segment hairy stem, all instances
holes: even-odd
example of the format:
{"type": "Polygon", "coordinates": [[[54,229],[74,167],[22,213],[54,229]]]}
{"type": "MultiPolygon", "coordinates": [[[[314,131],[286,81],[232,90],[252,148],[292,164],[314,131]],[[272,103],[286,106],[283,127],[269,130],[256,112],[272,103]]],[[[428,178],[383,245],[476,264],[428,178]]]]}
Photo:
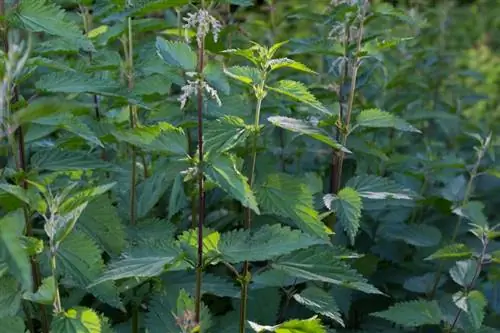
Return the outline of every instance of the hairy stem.
{"type": "MultiPolygon", "coordinates": [[[[203,93],[202,86],[198,84],[197,91],[197,124],[198,146],[198,161],[199,165],[198,172],[198,236],[197,259],[196,275],[195,298],[195,322],[200,323],[201,306],[202,298],[202,293],[201,289],[202,283],[203,257],[203,229],[205,214],[205,197],[204,178],[203,171],[204,167],[203,134],[203,93]]],[[[203,37],[198,45],[197,69],[200,76],[202,75],[204,67],[205,58],[205,41],[203,37]]],[[[204,1],[202,0],[201,8],[204,8],[204,1]]]]}
{"type": "Polygon", "coordinates": [[[54,312],[57,314],[62,312],[63,310],[62,308],[60,295],[57,280],[55,279],[56,275],[56,253],[54,249],[55,248],[52,244],[51,247],[51,251],[50,264],[53,277],[54,275],[54,285],[55,295],[53,303],[54,312]]]}
{"type": "MultiPolygon", "coordinates": [[[[264,82],[259,86],[255,114],[255,122],[254,120],[255,131],[253,137],[251,151],[251,164],[248,177],[248,182],[251,190],[253,187],[257,157],[257,150],[258,130],[260,122],[260,117],[261,107],[264,96],[259,92],[262,92],[264,88],[264,82]]],[[[250,280],[250,271],[249,262],[245,261],[243,265],[243,272],[241,278],[241,292],[240,315],[240,320],[239,333],[245,333],[248,293],[248,287],[250,280]]],[[[252,222],[252,210],[249,208],[245,208],[245,218],[244,225],[245,229],[250,229],[252,222]]]]}

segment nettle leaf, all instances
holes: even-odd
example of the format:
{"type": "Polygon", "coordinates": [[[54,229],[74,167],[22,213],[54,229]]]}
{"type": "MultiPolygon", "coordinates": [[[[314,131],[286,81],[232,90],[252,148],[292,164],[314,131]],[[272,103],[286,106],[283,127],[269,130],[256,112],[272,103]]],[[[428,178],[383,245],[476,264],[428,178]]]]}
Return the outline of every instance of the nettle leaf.
{"type": "Polygon", "coordinates": [[[281,271],[292,277],[301,278],[312,281],[318,281],[338,285],[372,294],[382,294],[379,290],[373,286],[367,283],[366,279],[353,269],[336,257],[329,247],[319,246],[314,246],[306,249],[296,251],[290,254],[278,258],[272,263],[271,267],[279,271],[281,271]]]}
{"type": "MultiPolygon", "coordinates": [[[[203,245],[202,247],[204,263],[211,263],[213,260],[215,264],[219,256],[219,252],[218,248],[220,240],[220,232],[204,227],[202,233],[202,241],[203,245]]],[[[179,236],[177,241],[180,246],[186,254],[188,258],[194,263],[197,257],[198,243],[198,228],[185,231],[179,236]]]]}
{"type": "Polygon", "coordinates": [[[227,95],[230,93],[230,86],[226,76],[222,67],[218,64],[213,62],[209,62],[203,70],[204,79],[208,82],[210,86],[227,95]]]}
{"type": "Polygon", "coordinates": [[[392,306],[387,310],[371,314],[374,316],[385,319],[399,325],[410,328],[413,328],[426,325],[439,325],[443,316],[437,301],[412,301],[399,303],[392,306]]]}
{"type": "Polygon", "coordinates": [[[245,124],[243,119],[233,116],[224,116],[213,122],[207,122],[204,129],[204,140],[203,144],[204,150],[207,155],[214,154],[221,154],[230,150],[240,144],[244,143],[251,133],[249,128],[245,124]]]}
{"type": "MultiPolygon", "coordinates": [[[[209,294],[223,297],[240,298],[240,288],[230,279],[208,273],[204,273],[202,279],[203,282],[201,287],[203,294],[209,294]]],[[[162,280],[167,289],[167,294],[170,290],[177,291],[183,289],[194,294],[196,286],[196,273],[191,269],[190,271],[171,271],[164,273],[161,277],[162,280]]]]}
{"type": "Polygon", "coordinates": [[[94,49],[91,43],[83,34],[83,33],[79,27],[67,17],[66,12],[58,5],[45,0],[23,0],[19,5],[18,9],[15,15],[25,29],[34,32],[44,32],[48,34],[62,37],[78,45],[88,51],[94,49]]]}
{"type": "Polygon", "coordinates": [[[88,105],[74,101],[66,100],[60,98],[48,97],[41,97],[43,98],[38,98],[34,101],[30,103],[25,107],[17,111],[13,115],[13,120],[16,125],[22,125],[30,123],[45,117],[69,112],[74,113],[78,113],[84,111],[88,112],[88,105]]]}
{"type": "Polygon", "coordinates": [[[41,76],[35,85],[38,90],[55,93],[89,93],[110,96],[117,96],[117,91],[121,88],[117,81],[84,73],[74,72],[54,72],[41,76]]]}
{"type": "Polygon", "coordinates": [[[293,132],[303,134],[311,137],[316,140],[320,141],[334,148],[334,149],[341,150],[347,153],[351,153],[348,149],[343,146],[332,137],[325,131],[309,122],[302,120],[287,117],[279,116],[272,116],[267,119],[274,125],[278,127],[286,129],[293,132]]]}
{"type": "Polygon", "coordinates": [[[487,218],[483,212],[485,206],[482,202],[476,201],[469,201],[464,205],[453,209],[453,213],[457,214],[457,215],[462,217],[477,225],[484,227],[488,226],[488,222],[487,218]]]}
{"type": "Polygon", "coordinates": [[[250,327],[256,332],[265,332],[288,333],[327,333],[326,329],[322,324],[320,320],[316,317],[304,320],[294,319],[275,326],[265,326],[249,321],[250,327]]]}
{"type": "Polygon", "coordinates": [[[20,284],[13,277],[9,275],[4,275],[0,277],[0,318],[4,317],[15,316],[19,312],[21,305],[21,300],[22,292],[20,284]]]}
{"type": "Polygon", "coordinates": [[[77,231],[73,231],[60,246],[56,253],[57,273],[64,278],[60,281],[64,285],[74,287],[78,287],[83,290],[87,290],[97,298],[117,308],[122,308],[121,302],[118,296],[118,291],[112,282],[106,283],[96,286],[89,287],[89,284],[94,281],[102,273],[104,266],[103,260],[101,256],[101,252],[92,240],[86,235],[77,231]]]}
{"type": "Polygon", "coordinates": [[[451,268],[449,272],[451,277],[455,282],[463,287],[468,287],[472,282],[477,273],[478,267],[478,261],[470,259],[472,260],[465,260],[456,262],[454,267],[451,268]]]}
{"type": "Polygon", "coordinates": [[[243,66],[232,66],[232,67],[224,69],[224,73],[230,77],[243,83],[250,85],[254,85],[259,84],[262,80],[259,70],[253,67],[243,66]]]}
{"type": "Polygon", "coordinates": [[[271,259],[278,256],[290,253],[296,250],[318,244],[325,244],[324,240],[313,237],[298,230],[291,230],[288,226],[274,225],[265,225],[256,231],[242,230],[236,230],[223,233],[220,240],[219,251],[222,255],[222,259],[231,263],[237,263],[245,261],[262,261],[271,259]]]}
{"type": "MultiPolygon", "coordinates": [[[[430,291],[433,287],[436,280],[436,273],[432,272],[433,273],[427,273],[423,275],[419,276],[413,276],[405,280],[403,287],[407,290],[417,293],[422,293],[424,294],[430,291]]],[[[439,278],[439,285],[436,287],[441,287],[445,283],[447,279],[443,278],[439,278]]]]}
{"type": "Polygon", "coordinates": [[[379,109],[370,109],[361,111],[358,115],[356,119],[356,125],[358,126],[372,128],[393,128],[401,131],[421,133],[420,131],[407,122],[401,118],[390,113],[379,109]]]}
{"type": "Polygon", "coordinates": [[[292,220],[297,227],[308,234],[321,238],[326,239],[328,234],[331,233],[320,220],[317,212],[313,206],[313,195],[308,185],[299,181],[298,179],[290,175],[284,174],[270,174],[265,181],[257,186],[256,193],[259,204],[264,213],[277,215],[292,220]]]}
{"type": "Polygon", "coordinates": [[[320,288],[315,286],[309,286],[299,294],[294,294],[293,297],[297,302],[303,305],[312,311],[316,313],[320,314],[333,320],[339,324],[344,327],[345,326],[341,316],[339,308],[334,299],[332,294],[327,292],[320,288]]]}
{"type": "Polygon", "coordinates": [[[126,244],[125,236],[126,237],[124,226],[119,218],[117,210],[115,206],[113,206],[111,201],[107,196],[103,196],[89,204],[80,217],[79,221],[76,225],[76,229],[86,233],[103,250],[113,256],[118,254],[122,251],[126,244]]]}
{"type": "Polygon", "coordinates": [[[271,72],[272,71],[282,68],[289,68],[304,72],[315,74],[318,74],[313,70],[311,69],[307,66],[297,61],[287,58],[276,58],[278,59],[273,59],[267,62],[266,67],[270,68],[271,72]]]}
{"type": "Polygon", "coordinates": [[[33,169],[53,171],[87,170],[104,169],[111,169],[113,165],[100,159],[94,155],[77,151],[71,151],[56,149],[44,149],[34,153],[30,160],[30,165],[33,169]]]}
{"type": "Polygon", "coordinates": [[[191,49],[189,45],[185,43],[166,40],[160,37],[157,37],[156,42],[156,50],[158,55],[169,65],[176,67],[181,68],[186,71],[190,72],[194,72],[196,69],[197,60],[196,53],[191,49]]]}
{"type": "Polygon", "coordinates": [[[456,306],[465,312],[473,328],[477,329],[481,328],[483,321],[485,317],[485,313],[486,307],[488,303],[486,298],[480,291],[474,290],[467,293],[462,292],[464,291],[460,291],[454,294],[452,298],[456,306]]]}
{"type": "Polygon", "coordinates": [[[362,198],[370,200],[385,200],[389,199],[398,200],[414,200],[418,195],[413,191],[404,187],[391,179],[372,175],[362,175],[351,178],[346,184],[346,187],[350,187],[356,190],[362,198]]]}
{"type": "Polygon", "coordinates": [[[24,321],[22,317],[16,316],[7,316],[3,317],[0,317],[0,326],[5,332],[14,333],[25,333],[26,329],[24,321]]]}
{"type": "Polygon", "coordinates": [[[161,0],[149,0],[141,6],[133,10],[133,16],[146,16],[149,14],[157,12],[162,12],[168,9],[176,7],[181,7],[189,3],[189,0],[167,0],[169,1],[161,0]]]}
{"type": "Polygon", "coordinates": [[[28,292],[23,295],[23,298],[32,302],[40,303],[41,304],[52,305],[54,299],[56,294],[56,290],[55,288],[56,282],[54,276],[50,276],[45,278],[44,278],[41,285],[35,293],[28,292]]]}
{"type": "Polygon", "coordinates": [[[204,166],[204,173],[209,180],[218,185],[218,186],[232,197],[240,202],[244,206],[252,209],[256,214],[261,214],[254,195],[246,177],[242,175],[236,167],[234,158],[228,155],[219,155],[214,157],[206,162],[204,166]]]}
{"type": "Polygon", "coordinates": [[[424,260],[448,260],[467,259],[471,258],[473,254],[472,250],[464,244],[456,243],[458,244],[451,244],[444,247],[438,250],[426,258],[424,260]]]}
{"type": "Polygon", "coordinates": [[[184,208],[188,205],[188,199],[185,193],[184,188],[183,174],[178,174],[175,178],[173,184],[170,195],[168,206],[168,220],[170,221],[172,218],[174,216],[184,208]]]}
{"type": "Polygon", "coordinates": [[[432,247],[438,245],[441,240],[441,233],[438,228],[431,225],[419,224],[399,224],[383,223],[379,228],[378,233],[381,237],[392,240],[401,240],[408,244],[418,247],[432,247]]]}
{"type": "Polygon", "coordinates": [[[288,80],[282,80],[277,82],[274,86],[267,86],[268,89],[291,98],[305,104],[310,106],[320,111],[325,113],[330,114],[330,111],[325,108],[316,98],[314,95],[312,95],[304,84],[300,82],[288,80]]]}
{"type": "Polygon", "coordinates": [[[355,238],[360,226],[362,203],[361,197],[357,191],[349,187],[345,187],[339,191],[337,195],[333,195],[329,194],[325,195],[324,200],[325,204],[328,209],[333,210],[336,214],[337,219],[350,238],[351,244],[354,244],[355,238]]]}
{"type": "Polygon", "coordinates": [[[25,290],[32,290],[32,285],[31,268],[28,257],[20,241],[20,238],[23,234],[25,223],[25,219],[22,210],[18,210],[3,216],[0,220],[0,266],[6,265],[9,271],[21,284],[25,290]]]}
{"type": "Polygon", "coordinates": [[[99,315],[91,309],[83,307],[76,307],[70,309],[63,313],[56,315],[51,324],[51,333],[101,333],[102,324],[99,315]]]}

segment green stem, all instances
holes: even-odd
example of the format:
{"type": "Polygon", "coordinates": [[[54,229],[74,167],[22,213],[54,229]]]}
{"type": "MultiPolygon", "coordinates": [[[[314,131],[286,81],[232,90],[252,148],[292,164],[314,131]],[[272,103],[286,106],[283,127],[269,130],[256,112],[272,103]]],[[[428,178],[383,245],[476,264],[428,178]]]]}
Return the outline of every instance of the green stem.
{"type": "Polygon", "coordinates": [[[61,301],[58,285],[56,277],[56,253],[52,244],[51,247],[51,252],[50,263],[52,274],[54,278],[54,285],[55,295],[53,303],[54,312],[57,314],[61,313],[63,311],[61,301]]]}
{"type": "MultiPolygon", "coordinates": [[[[262,103],[264,96],[262,93],[264,88],[264,81],[259,87],[257,93],[257,101],[256,105],[254,127],[255,125],[251,151],[251,166],[249,171],[248,182],[251,190],[253,186],[255,175],[255,170],[257,158],[257,144],[260,121],[260,115],[262,103]]],[[[244,333],[246,325],[247,304],[248,298],[248,286],[251,279],[250,276],[250,271],[249,262],[245,261],[243,265],[243,272],[241,278],[241,292],[240,315],[240,321],[239,332],[244,333]]],[[[252,221],[252,210],[249,208],[245,208],[245,221],[244,225],[245,229],[250,229],[252,221]]]]}

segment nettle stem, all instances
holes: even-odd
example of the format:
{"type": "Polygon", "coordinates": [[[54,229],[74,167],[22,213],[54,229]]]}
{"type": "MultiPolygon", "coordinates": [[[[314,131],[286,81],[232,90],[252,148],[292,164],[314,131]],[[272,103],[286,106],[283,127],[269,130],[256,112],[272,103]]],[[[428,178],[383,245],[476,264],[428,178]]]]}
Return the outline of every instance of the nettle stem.
{"type": "MultiPolygon", "coordinates": [[[[352,60],[353,62],[352,68],[351,83],[347,107],[345,114],[345,118],[341,111],[341,116],[339,119],[340,126],[339,131],[341,134],[341,142],[343,146],[345,146],[349,135],[349,131],[356,90],[357,75],[360,65],[360,59],[359,55],[361,50],[362,42],[364,31],[364,22],[366,15],[366,1],[361,5],[360,12],[361,10],[359,29],[356,41],[356,48],[354,56],[352,60]]],[[[345,153],[342,151],[338,151],[334,158],[334,162],[336,166],[332,182],[332,192],[337,194],[340,189],[341,180],[343,168],[343,164],[345,157],[345,153]]],[[[349,27],[347,27],[346,34],[348,34],[349,27]]]]}
{"type": "MultiPolygon", "coordinates": [[[[256,92],[257,100],[255,112],[254,129],[251,150],[251,155],[250,168],[248,178],[250,189],[253,189],[253,185],[255,176],[255,170],[257,158],[257,143],[259,134],[260,116],[262,102],[265,96],[264,87],[264,81],[258,87],[256,92]]],[[[245,333],[246,320],[248,297],[248,287],[251,279],[249,262],[245,261],[243,265],[243,272],[240,277],[241,289],[240,319],[239,333],[245,333]]],[[[252,210],[249,208],[245,208],[245,215],[244,228],[247,230],[251,228],[252,220],[252,210]]]]}
{"type": "MultiPolygon", "coordinates": [[[[203,255],[203,229],[205,214],[205,199],[204,176],[203,172],[204,168],[203,131],[203,88],[200,82],[197,88],[197,124],[198,146],[198,237],[197,256],[196,275],[195,298],[195,321],[200,325],[200,320],[202,296],[201,285],[202,287],[203,255]]],[[[205,37],[204,35],[198,43],[198,49],[197,66],[198,74],[201,78],[204,69],[205,61],[205,37]]],[[[202,0],[201,7],[203,10],[204,6],[204,1],[202,0]]]]}

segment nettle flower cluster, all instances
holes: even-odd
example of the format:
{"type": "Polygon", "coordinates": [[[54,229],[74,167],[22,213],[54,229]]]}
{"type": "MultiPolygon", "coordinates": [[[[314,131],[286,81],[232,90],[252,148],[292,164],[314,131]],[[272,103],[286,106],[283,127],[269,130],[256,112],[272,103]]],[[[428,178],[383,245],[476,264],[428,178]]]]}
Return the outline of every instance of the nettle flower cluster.
{"type": "MultiPolygon", "coordinates": [[[[185,30],[185,37],[187,42],[191,41],[187,33],[188,29],[192,28],[196,30],[196,34],[197,44],[200,49],[204,47],[203,43],[210,30],[213,36],[213,40],[217,43],[222,24],[205,9],[200,9],[194,13],[189,13],[182,19],[186,22],[183,26],[185,30]]],[[[189,72],[185,74],[192,78],[197,78],[194,80],[188,80],[186,85],[181,88],[182,92],[181,96],[177,99],[181,102],[181,109],[184,108],[190,96],[195,94],[199,89],[205,91],[211,99],[215,100],[220,107],[222,104],[216,89],[212,87],[201,77],[201,73],[189,72]]]]}

